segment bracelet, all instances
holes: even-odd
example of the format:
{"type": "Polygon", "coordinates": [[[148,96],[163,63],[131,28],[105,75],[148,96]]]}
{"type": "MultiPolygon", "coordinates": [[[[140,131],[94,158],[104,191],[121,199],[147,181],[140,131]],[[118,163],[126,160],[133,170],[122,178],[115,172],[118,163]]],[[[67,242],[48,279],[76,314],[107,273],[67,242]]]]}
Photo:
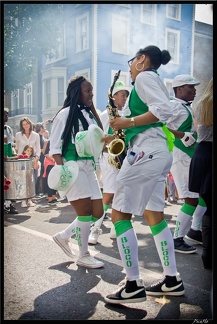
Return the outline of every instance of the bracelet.
{"type": "Polygon", "coordinates": [[[130,120],[131,120],[131,127],[134,127],[135,125],[135,120],[133,116],[130,120]]]}

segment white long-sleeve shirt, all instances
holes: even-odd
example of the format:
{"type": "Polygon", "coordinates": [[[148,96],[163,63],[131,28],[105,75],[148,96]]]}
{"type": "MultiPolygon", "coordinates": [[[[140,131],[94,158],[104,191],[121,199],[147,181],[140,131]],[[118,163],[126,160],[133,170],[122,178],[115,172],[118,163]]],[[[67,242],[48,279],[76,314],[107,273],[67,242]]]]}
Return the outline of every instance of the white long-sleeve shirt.
{"type": "Polygon", "coordinates": [[[40,138],[39,134],[33,131],[32,131],[29,138],[26,137],[26,135],[21,133],[22,132],[17,132],[15,136],[16,142],[16,147],[18,151],[18,154],[22,154],[23,150],[26,145],[30,145],[33,146],[34,151],[34,155],[40,157],[41,152],[40,143],[40,138]]]}

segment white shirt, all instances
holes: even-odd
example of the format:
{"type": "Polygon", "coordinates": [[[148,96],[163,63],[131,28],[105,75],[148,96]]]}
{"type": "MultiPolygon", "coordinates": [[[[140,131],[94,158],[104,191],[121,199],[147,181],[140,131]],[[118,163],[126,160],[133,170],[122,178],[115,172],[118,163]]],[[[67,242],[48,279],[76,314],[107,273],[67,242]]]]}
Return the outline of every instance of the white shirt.
{"type": "Polygon", "coordinates": [[[33,131],[32,131],[29,138],[26,137],[26,135],[21,133],[22,132],[17,132],[15,136],[16,140],[16,147],[18,151],[18,154],[22,154],[23,150],[26,145],[30,145],[33,146],[34,151],[34,155],[40,157],[41,152],[40,143],[40,138],[39,134],[33,131]]]}
{"type": "Polygon", "coordinates": [[[8,125],[4,125],[4,135],[8,136],[7,137],[7,143],[11,143],[13,147],[15,146],[14,137],[12,128],[8,125]]]}
{"type": "MultiPolygon", "coordinates": [[[[69,107],[65,107],[67,108],[62,109],[56,116],[53,121],[50,136],[50,149],[49,154],[51,155],[58,154],[62,155],[62,135],[65,128],[66,123],[69,112],[69,107]]],[[[87,121],[89,125],[92,124],[97,124],[97,123],[94,118],[90,118],[89,113],[88,113],[84,110],[82,110],[82,112],[87,121]]],[[[83,131],[84,130],[80,121],[79,119],[79,131],[83,131]]],[[[73,144],[74,144],[74,140],[73,135],[71,139],[73,144]]]]}
{"type": "MultiPolygon", "coordinates": [[[[188,117],[188,113],[187,109],[182,105],[187,103],[187,102],[177,98],[173,98],[170,102],[171,106],[173,110],[173,115],[168,119],[167,123],[167,127],[170,128],[174,130],[178,130],[178,129],[181,125],[188,117]]],[[[181,150],[174,146],[173,151],[173,163],[174,163],[178,160],[184,160],[189,161],[189,159],[191,159],[188,154],[187,154],[181,150]]],[[[193,132],[196,130],[194,126],[194,124],[192,121],[192,127],[191,132],[193,132]]],[[[187,107],[191,114],[192,116],[192,110],[191,106],[187,106],[187,107]]]]}

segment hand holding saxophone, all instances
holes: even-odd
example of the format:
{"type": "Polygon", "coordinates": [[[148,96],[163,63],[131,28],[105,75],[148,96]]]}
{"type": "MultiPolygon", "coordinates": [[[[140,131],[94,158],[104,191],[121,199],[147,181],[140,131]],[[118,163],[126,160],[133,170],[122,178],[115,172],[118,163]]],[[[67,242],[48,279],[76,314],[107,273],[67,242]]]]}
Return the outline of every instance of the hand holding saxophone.
{"type": "Polygon", "coordinates": [[[110,121],[110,125],[112,129],[116,130],[120,129],[124,129],[129,128],[135,126],[135,122],[134,118],[119,117],[111,120],[110,121]]]}

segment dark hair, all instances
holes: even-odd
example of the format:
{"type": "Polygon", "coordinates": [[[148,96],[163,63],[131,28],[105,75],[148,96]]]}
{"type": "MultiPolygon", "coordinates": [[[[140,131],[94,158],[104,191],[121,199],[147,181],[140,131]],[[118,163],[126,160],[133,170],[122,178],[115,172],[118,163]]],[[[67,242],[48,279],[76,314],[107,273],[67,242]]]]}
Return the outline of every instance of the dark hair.
{"type": "Polygon", "coordinates": [[[35,130],[38,134],[40,132],[41,128],[45,128],[44,127],[43,123],[37,123],[35,127],[35,130]]]}
{"type": "Polygon", "coordinates": [[[169,51],[165,50],[163,50],[161,51],[158,47],[154,45],[151,45],[144,48],[145,49],[140,49],[136,54],[136,56],[143,55],[143,54],[149,56],[151,63],[153,66],[153,68],[157,70],[160,66],[162,64],[164,65],[168,63],[171,59],[171,57],[169,51]]]}
{"type": "Polygon", "coordinates": [[[71,78],[68,83],[69,83],[68,86],[66,94],[67,95],[62,108],[60,109],[54,117],[63,109],[67,107],[70,107],[69,112],[65,126],[62,136],[63,143],[62,148],[62,154],[63,156],[68,146],[68,144],[71,140],[71,136],[73,135],[74,139],[76,134],[79,130],[79,119],[80,119],[83,126],[84,130],[88,130],[88,124],[81,111],[77,107],[81,90],[81,84],[85,81],[91,82],[89,80],[82,76],[77,75],[71,78]]]}
{"type": "Polygon", "coordinates": [[[25,132],[25,130],[22,125],[23,121],[26,121],[29,125],[30,123],[30,130],[29,128],[30,133],[32,132],[34,125],[31,120],[27,117],[24,117],[20,119],[20,130],[23,135],[25,132]]]}

